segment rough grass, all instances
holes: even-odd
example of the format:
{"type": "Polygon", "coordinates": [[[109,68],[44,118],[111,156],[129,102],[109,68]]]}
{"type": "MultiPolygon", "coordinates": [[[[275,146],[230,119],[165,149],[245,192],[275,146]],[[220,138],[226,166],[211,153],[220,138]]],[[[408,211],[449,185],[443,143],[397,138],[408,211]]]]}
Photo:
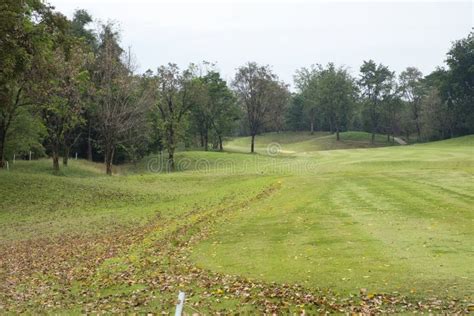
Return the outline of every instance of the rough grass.
{"type": "MultiPolygon", "coordinates": [[[[377,312],[381,309],[365,309],[350,297],[363,289],[366,304],[377,293],[400,295],[413,302],[437,298],[445,311],[458,311],[452,300],[465,306],[472,300],[474,203],[474,136],[433,143],[368,149],[368,134],[344,133],[341,143],[336,142],[333,135],[287,133],[257,136],[257,147],[261,154],[201,152],[183,152],[178,154],[178,172],[166,173],[158,156],[148,157],[138,164],[120,169],[115,177],[105,177],[102,165],[72,160],[59,176],[51,175],[51,161],[18,161],[9,172],[0,171],[0,311],[36,313],[53,312],[75,313],[172,311],[177,290],[182,288],[190,295],[187,313],[223,311],[270,312],[276,310],[301,313],[301,304],[315,304],[295,298],[304,290],[291,287],[282,292],[280,284],[301,284],[317,297],[325,297],[335,304],[318,305],[314,311],[377,312]],[[280,142],[284,153],[272,157],[265,155],[265,147],[272,142],[280,142]],[[271,299],[257,293],[286,293],[271,299]],[[342,147],[347,149],[323,151],[317,149],[342,147]]],[[[245,148],[245,138],[231,140],[226,147],[245,148]]],[[[393,310],[401,311],[423,308],[404,303],[393,310]]],[[[388,145],[383,138],[378,138],[378,146],[388,145]]]]}

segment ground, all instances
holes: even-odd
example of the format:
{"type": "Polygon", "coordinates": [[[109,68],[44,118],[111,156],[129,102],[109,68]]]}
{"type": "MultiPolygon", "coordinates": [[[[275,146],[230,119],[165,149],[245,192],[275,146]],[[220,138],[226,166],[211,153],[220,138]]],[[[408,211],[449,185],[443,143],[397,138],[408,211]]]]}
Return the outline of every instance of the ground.
{"type": "Polygon", "coordinates": [[[179,289],[187,292],[186,313],[210,313],[224,311],[388,312],[423,311],[468,312],[472,302],[474,203],[474,136],[424,144],[397,146],[378,135],[376,145],[370,145],[368,133],[343,133],[341,142],[336,142],[334,135],[301,133],[274,133],[257,136],[257,155],[246,154],[248,138],[230,139],[225,145],[227,152],[181,152],[178,156],[178,172],[167,173],[159,156],[152,156],[135,165],[121,167],[113,178],[103,175],[103,165],[73,159],[60,176],[51,175],[51,161],[17,161],[10,170],[0,174],[0,312],[56,313],[113,312],[172,312],[179,289]]]}

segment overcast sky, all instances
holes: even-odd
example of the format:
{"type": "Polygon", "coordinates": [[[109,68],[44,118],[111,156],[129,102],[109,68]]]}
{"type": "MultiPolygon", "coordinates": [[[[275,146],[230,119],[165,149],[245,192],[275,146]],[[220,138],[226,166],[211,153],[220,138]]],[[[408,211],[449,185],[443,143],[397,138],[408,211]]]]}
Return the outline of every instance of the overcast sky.
{"type": "Polygon", "coordinates": [[[398,73],[408,66],[416,66],[426,74],[444,63],[445,56],[453,41],[467,36],[473,26],[473,5],[471,1],[456,2],[402,1],[348,1],[218,0],[199,1],[138,0],[49,0],[51,4],[70,17],[76,8],[87,9],[97,20],[117,22],[122,32],[122,46],[131,46],[141,72],[169,62],[174,62],[184,68],[191,62],[209,61],[216,62],[224,77],[229,81],[238,66],[250,61],[271,65],[280,78],[288,83],[292,83],[295,69],[315,63],[325,64],[331,62],[349,67],[356,75],[363,60],[373,59],[387,65],[398,73]]]}

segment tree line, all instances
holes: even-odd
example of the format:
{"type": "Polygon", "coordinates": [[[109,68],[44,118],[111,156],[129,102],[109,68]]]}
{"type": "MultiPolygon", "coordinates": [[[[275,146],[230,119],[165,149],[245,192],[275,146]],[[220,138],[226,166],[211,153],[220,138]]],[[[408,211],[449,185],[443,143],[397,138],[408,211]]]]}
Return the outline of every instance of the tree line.
{"type": "Polygon", "coordinates": [[[371,132],[373,143],[377,133],[383,133],[393,141],[395,136],[421,141],[445,138],[474,133],[473,87],[474,73],[474,43],[472,34],[454,43],[447,55],[447,68],[439,68],[425,77],[416,67],[409,67],[398,76],[386,66],[370,61],[364,61],[357,76],[352,76],[347,68],[330,63],[299,69],[295,75],[295,92],[290,92],[288,85],[279,79],[270,66],[250,62],[238,68],[232,82],[228,83],[222,78],[215,64],[204,62],[181,69],[175,64],[167,64],[141,74],[137,73],[132,53],[120,45],[120,34],[112,23],[102,24],[96,31],[89,26],[94,21],[87,11],[78,9],[70,20],[41,0],[4,0],[0,6],[0,166],[5,167],[6,161],[33,153],[36,157],[51,156],[55,173],[60,169],[60,156],[65,167],[72,152],[91,161],[104,161],[107,174],[112,174],[112,164],[127,161],[133,162],[150,153],[167,152],[169,170],[174,170],[175,153],[180,147],[222,151],[225,137],[239,135],[251,135],[250,151],[254,152],[255,137],[261,132],[292,130],[313,132],[317,130],[334,132],[338,141],[342,131],[361,130],[371,132]]]}

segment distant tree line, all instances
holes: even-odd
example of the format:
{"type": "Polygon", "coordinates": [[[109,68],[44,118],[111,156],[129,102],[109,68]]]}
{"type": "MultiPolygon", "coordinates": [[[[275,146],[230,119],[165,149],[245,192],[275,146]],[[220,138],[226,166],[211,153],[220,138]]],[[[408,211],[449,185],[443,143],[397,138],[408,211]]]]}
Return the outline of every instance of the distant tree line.
{"type": "Polygon", "coordinates": [[[102,24],[98,30],[91,29],[92,17],[84,10],[77,10],[71,20],[40,0],[3,0],[0,6],[0,168],[15,155],[19,158],[28,156],[31,151],[36,157],[51,156],[55,173],[60,169],[60,156],[65,167],[73,153],[92,161],[104,161],[106,174],[112,174],[112,164],[128,161],[133,163],[149,153],[164,152],[168,159],[168,167],[173,171],[176,150],[180,147],[222,151],[225,137],[239,135],[251,135],[250,151],[254,152],[254,139],[261,132],[300,131],[330,131],[340,140],[340,131],[359,130],[371,132],[373,142],[377,133],[384,133],[392,142],[395,136],[422,141],[441,139],[474,133],[474,48],[473,33],[454,43],[447,55],[446,66],[424,77],[416,67],[409,67],[398,76],[386,66],[365,60],[356,78],[347,69],[330,63],[299,69],[295,75],[295,92],[291,93],[287,84],[281,81],[269,66],[250,62],[237,69],[234,79],[229,84],[222,78],[215,64],[206,62],[190,65],[185,70],[172,63],[137,75],[131,53],[121,47],[119,34],[113,24],[102,24]]]}

